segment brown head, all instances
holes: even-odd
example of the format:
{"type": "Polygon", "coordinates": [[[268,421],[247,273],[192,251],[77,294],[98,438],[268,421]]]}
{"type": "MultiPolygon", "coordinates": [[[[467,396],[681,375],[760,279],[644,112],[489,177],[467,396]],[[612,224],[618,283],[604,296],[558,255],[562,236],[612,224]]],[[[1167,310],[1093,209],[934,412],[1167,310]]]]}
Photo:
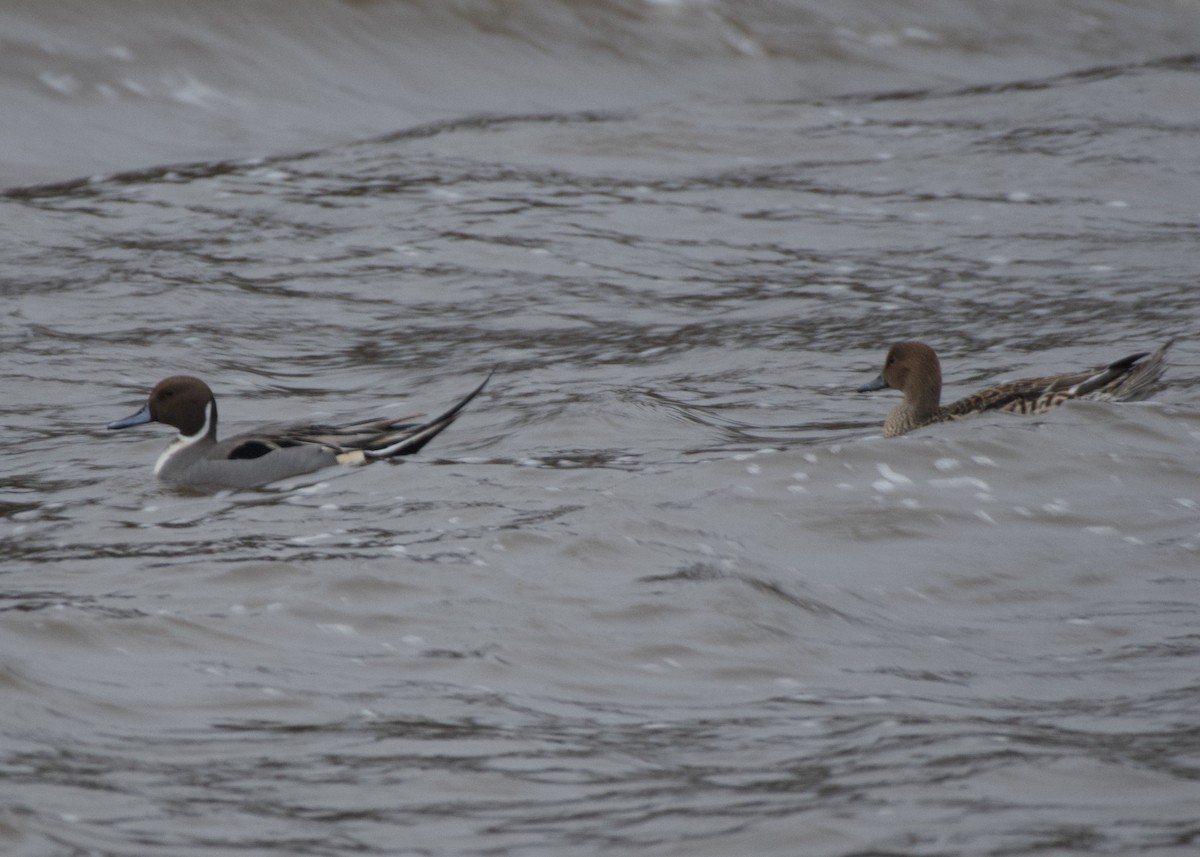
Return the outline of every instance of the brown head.
{"type": "Polygon", "coordinates": [[[935,350],[922,342],[901,342],[892,346],[889,351],[881,374],[886,386],[905,392],[907,398],[924,398],[931,397],[935,405],[940,403],[941,376],[940,363],[935,350]]]}
{"type": "Polygon", "coordinates": [[[109,429],[119,429],[155,421],[173,426],[185,437],[192,437],[202,432],[215,438],[217,417],[215,399],[209,387],[198,378],[180,375],[166,378],[155,386],[143,408],[134,415],[108,425],[109,429]]]}
{"type": "Polygon", "coordinates": [[[941,375],[940,364],[935,350],[921,342],[902,342],[891,346],[882,371],[877,378],[859,388],[860,393],[889,387],[904,392],[904,401],[892,411],[885,426],[885,435],[898,434],[929,422],[940,410],[941,375]]]}

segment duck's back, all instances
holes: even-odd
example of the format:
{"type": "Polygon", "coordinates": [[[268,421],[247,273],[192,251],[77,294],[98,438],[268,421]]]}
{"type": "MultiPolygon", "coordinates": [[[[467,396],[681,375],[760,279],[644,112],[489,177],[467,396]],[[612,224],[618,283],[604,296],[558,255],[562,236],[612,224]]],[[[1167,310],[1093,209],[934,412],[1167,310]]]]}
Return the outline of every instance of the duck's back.
{"type": "Polygon", "coordinates": [[[1110,364],[1083,372],[1017,380],[996,385],[961,399],[942,408],[943,419],[954,419],[991,410],[1030,415],[1043,413],[1071,399],[1087,399],[1103,401],[1130,401],[1143,398],[1151,393],[1163,373],[1165,353],[1172,343],[1168,342],[1147,358],[1148,352],[1134,354],[1110,364]]]}

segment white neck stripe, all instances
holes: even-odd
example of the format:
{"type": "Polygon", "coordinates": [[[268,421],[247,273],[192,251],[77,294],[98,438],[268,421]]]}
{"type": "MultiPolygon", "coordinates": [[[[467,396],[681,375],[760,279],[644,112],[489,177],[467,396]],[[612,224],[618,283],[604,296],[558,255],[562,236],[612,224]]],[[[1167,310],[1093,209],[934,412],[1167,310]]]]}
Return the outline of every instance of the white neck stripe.
{"type": "Polygon", "coordinates": [[[207,437],[212,422],[213,402],[209,401],[205,407],[205,419],[203,424],[196,434],[188,436],[181,432],[178,436],[164,451],[157,460],[154,471],[157,476],[162,470],[170,459],[184,449],[202,440],[207,437]]]}

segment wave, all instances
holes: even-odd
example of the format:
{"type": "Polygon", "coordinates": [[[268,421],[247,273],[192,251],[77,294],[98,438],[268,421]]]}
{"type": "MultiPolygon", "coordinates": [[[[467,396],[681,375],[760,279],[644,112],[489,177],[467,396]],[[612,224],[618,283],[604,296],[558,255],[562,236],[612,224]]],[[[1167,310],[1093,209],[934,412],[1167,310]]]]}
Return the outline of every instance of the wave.
{"type": "Polygon", "coordinates": [[[996,83],[1101,64],[1139,61],[1188,52],[1200,41],[1200,7],[1159,0],[1073,4],[1070,8],[1037,0],[1005,4],[1001,12],[988,0],[925,0],[887,4],[861,0],[832,4],[811,0],[349,0],[269,0],[250,4],[225,0],[166,0],[149,4],[124,0],[67,0],[52,4],[27,0],[0,7],[0,97],[6,105],[6,133],[0,136],[0,185],[13,186],[168,163],[271,155],[384,134],[419,124],[473,115],[638,107],[685,98],[794,99],[932,85],[996,83]]]}

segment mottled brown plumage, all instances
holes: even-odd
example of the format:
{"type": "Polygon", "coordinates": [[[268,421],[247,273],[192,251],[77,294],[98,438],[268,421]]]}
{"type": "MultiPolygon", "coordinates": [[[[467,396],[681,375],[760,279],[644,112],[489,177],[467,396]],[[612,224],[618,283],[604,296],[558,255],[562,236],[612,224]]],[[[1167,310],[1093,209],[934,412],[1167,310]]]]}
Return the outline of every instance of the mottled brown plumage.
{"type": "Polygon", "coordinates": [[[885,437],[897,436],[929,424],[952,420],[992,410],[1023,414],[1040,414],[1071,398],[1110,401],[1127,401],[1142,398],[1149,394],[1164,371],[1164,357],[1172,342],[1168,342],[1154,353],[1142,352],[1107,365],[1081,372],[1016,380],[995,385],[943,407],[940,403],[941,387],[941,368],[936,352],[925,343],[904,342],[891,346],[883,370],[877,378],[858,389],[863,392],[889,387],[902,391],[905,399],[887,415],[883,432],[885,437]]]}

